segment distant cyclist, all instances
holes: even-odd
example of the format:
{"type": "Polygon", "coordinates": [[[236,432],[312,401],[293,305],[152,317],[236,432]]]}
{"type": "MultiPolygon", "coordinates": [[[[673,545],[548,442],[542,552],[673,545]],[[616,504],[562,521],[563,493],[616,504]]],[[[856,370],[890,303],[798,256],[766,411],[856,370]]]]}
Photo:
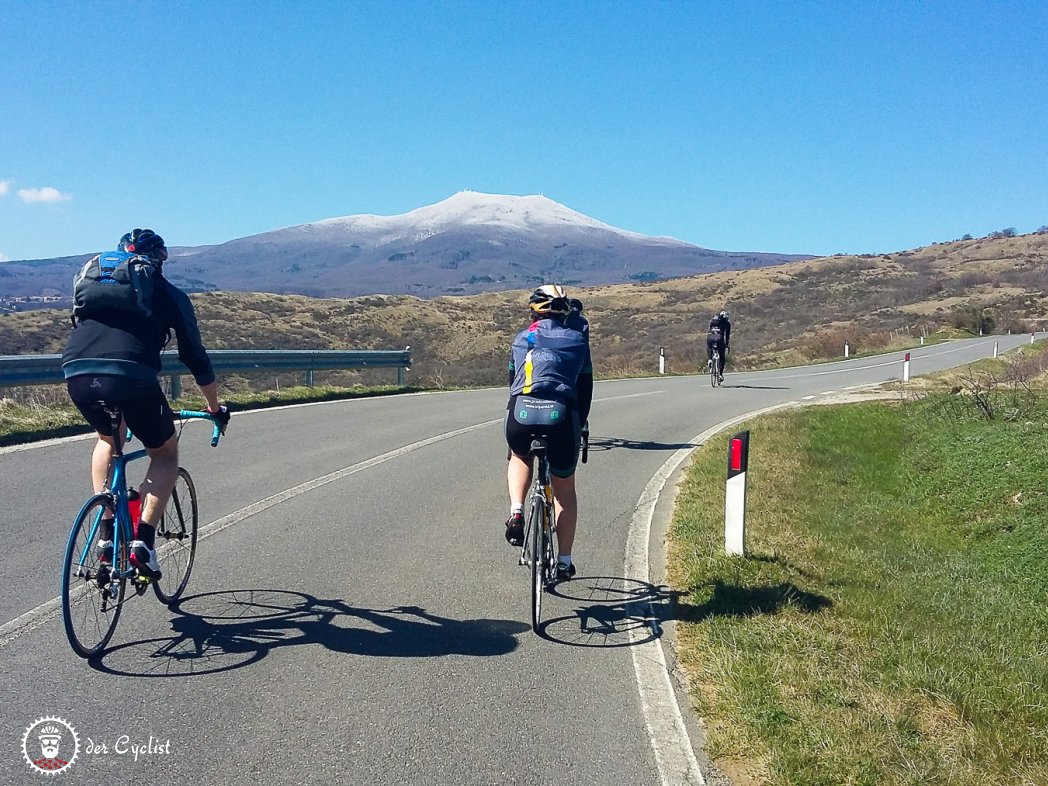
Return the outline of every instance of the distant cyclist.
{"type": "Polygon", "coordinates": [[[576,572],[571,553],[577,524],[577,500],[574,475],[579,455],[581,425],[587,420],[592,400],[593,376],[588,337],[588,324],[581,315],[581,302],[574,312],[562,286],[545,284],[532,293],[528,304],[534,321],[518,334],[512,343],[509,365],[510,397],[505,420],[505,434],[511,453],[506,472],[511,511],[505,526],[505,539],[514,546],[522,546],[524,534],[524,500],[531,480],[530,443],[536,425],[546,435],[556,515],[558,550],[557,580],[571,579],[576,572]]]}
{"type": "MultiPolygon", "coordinates": [[[[104,491],[114,450],[114,442],[123,440],[123,424],[115,433],[112,413],[119,410],[127,427],[142,442],[151,460],[139,491],[142,497],[141,522],[135,522],[135,538],[130,545],[130,561],[145,576],[160,577],[155,548],[155,531],[178,477],[178,446],[173,413],[158,381],[162,350],[174,332],[180,361],[189,368],[207,403],[207,408],[224,426],[230,417],[226,408],[220,405],[214,373],[200,336],[192,304],[187,295],[163,278],[162,267],[168,255],[164,240],[150,229],[135,229],[122,237],[117,251],[104,253],[87,262],[79,275],[75,290],[74,325],[61,360],[70,398],[98,434],[91,461],[91,478],[95,493],[104,491]],[[137,293],[122,294],[131,277],[109,279],[106,288],[95,287],[90,294],[82,295],[78,282],[94,274],[95,280],[107,277],[100,274],[102,259],[116,261],[133,256],[149,266],[149,285],[135,284],[137,293]],[[148,314],[126,306],[149,299],[148,314]]],[[[102,518],[99,542],[100,559],[111,559],[114,519],[102,518]]]]}
{"type": "Polygon", "coordinates": [[[717,373],[721,382],[723,382],[723,375],[727,354],[730,344],[731,323],[727,312],[723,310],[710,320],[708,335],[706,339],[708,362],[712,362],[714,348],[719,351],[719,368],[711,371],[717,373]]]}

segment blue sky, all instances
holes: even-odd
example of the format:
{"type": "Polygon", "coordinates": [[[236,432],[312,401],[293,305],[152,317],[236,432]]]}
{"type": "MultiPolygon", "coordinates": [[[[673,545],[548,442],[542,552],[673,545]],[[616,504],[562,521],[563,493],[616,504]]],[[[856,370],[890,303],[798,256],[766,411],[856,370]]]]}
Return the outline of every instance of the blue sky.
{"type": "Polygon", "coordinates": [[[674,237],[713,249],[823,254],[890,252],[1013,227],[1024,234],[1048,223],[1048,7],[1042,2],[424,2],[129,2],[10,0],[0,3],[0,260],[82,254],[110,246],[132,226],[152,226],[173,245],[201,245],[321,219],[358,213],[397,214],[441,200],[463,189],[508,194],[544,194],[582,213],[630,231],[674,237]]]}

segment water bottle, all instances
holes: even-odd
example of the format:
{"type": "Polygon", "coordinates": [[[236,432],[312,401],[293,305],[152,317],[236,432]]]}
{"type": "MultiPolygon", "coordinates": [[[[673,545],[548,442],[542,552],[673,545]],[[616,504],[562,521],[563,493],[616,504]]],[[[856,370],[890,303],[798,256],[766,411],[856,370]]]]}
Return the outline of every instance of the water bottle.
{"type": "Polygon", "coordinates": [[[128,489],[128,507],[130,515],[132,528],[135,537],[137,537],[137,529],[141,516],[141,501],[139,492],[133,488],[128,489]]]}

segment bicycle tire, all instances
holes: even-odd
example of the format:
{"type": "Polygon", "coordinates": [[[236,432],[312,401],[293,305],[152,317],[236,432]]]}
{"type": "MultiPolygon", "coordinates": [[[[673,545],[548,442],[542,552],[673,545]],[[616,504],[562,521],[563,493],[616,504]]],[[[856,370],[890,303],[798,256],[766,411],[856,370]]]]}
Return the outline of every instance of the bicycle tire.
{"type": "Polygon", "coordinates": [[[711,387],[716,387],[719,383],[720,355],[719,351],[714,350],[710,366],[710,379],[711,387]]]}
{"type": "Polygon", "coordinates": [[[156,532],[156,547],[162,573],[161,578],[153,583],[157,598],[162,602],[169,605],[179,599],[186,588],[194,562],[198,531],[198,504],[195,486],[189,473],[184,467],[179,467],[175,486],[156,532]]]}
{"type": "Polygon", "coordinates": [[[544,591],[545,555],[545,543],[546,525],[544,520],[545,514],[545,504],[538,498],[533,496],[531,509],[529,513],[529,526],[531,537],[531,586],[532,628],[538,634],[541,622],[541,616],[542,596],[544,591]]]}
{"type": "MultiPolygon", "coordinates": [[[[112,637],[120,616],[126,589],[126,578],[117,579],[116,597],[112,595],[112,579],[106,580],[105,571],[112,573],[112,568],[105,569],[97,551],[97,522],[104,510],[113,511],[113,502],[108,494],[98,494],[88,500],[76,517],[67,542],[63,563],[62,594],[63,623],[69,643],[76,654],[84,658],[91,658],[101,653],[112,637]]],[[[116,561],[117,566],[127,565],[126,543],[121,539],[122,553],[116,561]]]]}
{"type": "Polygon", "coordinates": [[[544,539],[544,551],[545,583],[547,587],[556,583],[557,579],[557,560],[555,542],[555,509],[551,503],[546,508],[546,515],[547,526],[544,539]]]}

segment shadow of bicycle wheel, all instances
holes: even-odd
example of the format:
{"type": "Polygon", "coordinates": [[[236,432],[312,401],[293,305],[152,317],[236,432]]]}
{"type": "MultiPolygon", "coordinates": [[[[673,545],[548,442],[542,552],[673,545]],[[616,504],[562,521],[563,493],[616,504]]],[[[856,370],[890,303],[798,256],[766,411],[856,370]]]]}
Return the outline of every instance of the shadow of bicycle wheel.
{"type": "Polygon", "coordinates": [[[573,602],[575,607],[571,614],[552,617],[540,625],[538,635],[550,641],[568,646],[594,648],[618,648],[639,645],[661,637],[664,621],[676,618],[679,592],[636,579],[610,576],[579,577],[569,582],[561,582],[549,588],[549,595],[573,602]]]}

